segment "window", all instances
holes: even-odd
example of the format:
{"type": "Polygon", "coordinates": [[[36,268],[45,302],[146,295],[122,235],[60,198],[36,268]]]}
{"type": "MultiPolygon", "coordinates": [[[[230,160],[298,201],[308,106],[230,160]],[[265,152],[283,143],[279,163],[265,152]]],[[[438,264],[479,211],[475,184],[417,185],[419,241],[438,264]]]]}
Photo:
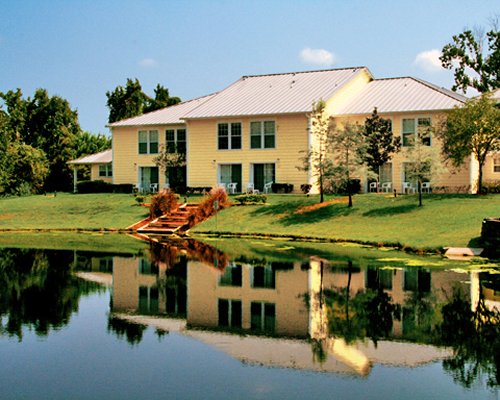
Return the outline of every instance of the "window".
{"type": "Polygon", "coordinates": [[[139,286],[139,312],[145,314],[154,314],[158,313],[159,309],[159,291],[157,287],[139,286]]]}
{"type": "Polygon", "coordinates": [[[416,135],[418,134],[422,141],[423,145],[430,146],[431,144],[431,118],[425,117],[426,118],[407,119],[403,119],[402,126],[402,145],[405,147],[413,146],[415,143],[416,135]]]}
{"type": "Polygon", "coordinates": [[[498,156],[494,158],[493,163],[493,171],[496,173],[500,173],[500,156],[498,156]]]}
{"type": "Polygon", "coordinates": [[[103,164],[99,165],[99,177],[112,177],[112,165],[110,164],[103,164]]]}
{"type": "Polygon", "coordinates": [[[166,130],[166,149],[167,153],[175,153],[186,154],[186,129],[178,129],[176,130],[172,129],[170,130],[166,130]]]}
{"type": "Polygon", "coordinates": [[[276,278],[275,269],[270,265],[264,267],[260,266],[256,266],[252,268],[251,275],[251,288],[258,288],[275,289],[275,284],[276,278]]]}
{"type": "Polygon", "coordinates": [[[250,145],[251,149],[275,148],[275,121],[256,121],[250,123],[250,145]]]}
{"type": "Polygon", "coordinates": [[[218,150],[231,149],[241,149],[241,140],[242,132],[241,123],[219,123],[218,126],[218,150]]]}
{"type": "Polygon", "coordinates": [[[226,267],[223,274],[220,278],[219,283],[220,286],[231,286],[242,287],[242,269],[241,265],[232,264],[226,267]]]}
{"type": "Polygon", "coordinates": [[[220,327],[234,327],[241,328],[242,324],[242,304],[240,300],[228,299],[218,299],[218,323],[220,327]]]}
{"type": "Polygon", "coordinates": [[[256,302],[251,302],[251,329],[254,330],[268,332],[274,332],[275,328],[276,316],[276,308],[274,303],[256,302]]]}
{"type": "Polygon", "coordinates": [[[158,130],[150,130],[148,131],[139,131],[139,154],[158,154],[158,130]]]}

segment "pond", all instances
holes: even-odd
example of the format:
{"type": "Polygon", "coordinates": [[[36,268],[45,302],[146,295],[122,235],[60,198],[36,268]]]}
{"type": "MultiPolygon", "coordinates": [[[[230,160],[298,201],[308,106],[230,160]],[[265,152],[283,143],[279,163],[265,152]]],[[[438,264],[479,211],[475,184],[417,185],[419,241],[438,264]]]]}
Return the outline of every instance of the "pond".
{"type": "Polygon", "coordinates": [[[171,242],[135,241],[131,249],[108,251],[101,246],[66,249],[22,248],[11,244],[0,248],[0,383],[2,399],[235,399],[292,399],[315,398],[366,399],[498,399],[500,382],[500,284],[499,265],[486,260],[454,261],[436,257],[418,257],[387,250],[382,251],[351,245],[227,239],[200,241],[179,239],[171,242]]]}

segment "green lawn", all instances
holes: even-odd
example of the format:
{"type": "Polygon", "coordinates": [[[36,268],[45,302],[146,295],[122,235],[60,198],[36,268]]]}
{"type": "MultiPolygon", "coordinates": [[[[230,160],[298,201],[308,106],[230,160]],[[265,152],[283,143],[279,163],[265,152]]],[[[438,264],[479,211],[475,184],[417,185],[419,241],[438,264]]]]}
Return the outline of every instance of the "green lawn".
{"type": "MultiPolygon", "coordinates": [[[[365,194],[354,196],[354,208],[348,209],[345,197],[327,196],[328,204],[318,208],[316,196],[307,197],[302,195],[268,195],[268,205],[236,206],[223,210],[216,216],[192,229],[192,235],[214,232],[294,236],[343,240],[406,246],[421,249],[434,249],[450,246],[460,246],[475,245],[479,236],[483,217],[500,217],[500,195],[477,196],[467,195],[424,195],[424,206],[419,208],[416,195],[400,196],[395,198],[390,195],[365,194]]],[[[86,229],[90,230],[107,229],[123,229],[148,215],[148,209],[137,205],[132,195],[122,194],[72,194],[62,193],[55,196],[36,196],[0,199],[0,229],[86,229]]],[[[199,201],[200,197],[195,197],[188,200],[199,201]]]]}
{"type": "Polygon", "coordinates": [[[461,246],[474,245],[480,235],[482,220],[486,217],[500,216],[500,196],[496,195],[481,196],[463,195],[424,195],[424,206],[418,207],[417,195],[400,196],[395,198],[390,195],[372,194],[354,196],[354,207],[349,210],[343,197],[328,197],[327,201],[334,202],[323,207],[308,209],[304,206],[312,206],[318,202],[317,197],[308,197],[297,195],[269,195],[267,205],[232,207],[219,213],[217,217],[203,223],[193,229],[192,233],[227,232],[249,234],[253,233],[279,235],[302,236],[377,243],[393,244],[422,249],[434,249],[450,246],[461,246]]]}
{"type": "Polygon", "coordinates": [[[15,197],[0,199],[0,229],[99,229],[103,228],[116,229],[124,228],[148,216],[148,209],[137,205],[134,198],[131,194],[79,194],[59,193],[55,196],[45,196],[41,195],[22,197],[15,197]]]}

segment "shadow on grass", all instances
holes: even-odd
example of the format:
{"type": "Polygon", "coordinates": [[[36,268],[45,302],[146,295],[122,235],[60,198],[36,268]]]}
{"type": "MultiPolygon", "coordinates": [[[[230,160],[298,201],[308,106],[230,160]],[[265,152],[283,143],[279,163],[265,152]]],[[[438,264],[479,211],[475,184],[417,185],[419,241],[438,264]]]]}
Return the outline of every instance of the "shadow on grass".
{"type": "Polygon", "coordinates": [[[348,208],[346,204],[342,203],[326,205],[317,209],[299,213],[296,211],[305,205],[303,201],[283,203],[259,208],[252,212],[253,215],[273,215],[279,218],[279,223],[286,226],[300,224],[312,224],[336,217],[349,215],[355,211],[353,208],[348,208]]]}
{"type": "Polygon", "coordinates": [[[479,237],[475,237],[470,239],[468,243],[468,247],[477,248],[482,248],[484,245],[480,236],[479,237]]]}
{"type": "Polygon", "coordinates": [[[418,208],[418,204],[404,204],[406,205],[393,206],[376,209],[371,210],[361,214],[365,217],[379,217],[396,215],[401,214],[408,213],[418,208]]]}

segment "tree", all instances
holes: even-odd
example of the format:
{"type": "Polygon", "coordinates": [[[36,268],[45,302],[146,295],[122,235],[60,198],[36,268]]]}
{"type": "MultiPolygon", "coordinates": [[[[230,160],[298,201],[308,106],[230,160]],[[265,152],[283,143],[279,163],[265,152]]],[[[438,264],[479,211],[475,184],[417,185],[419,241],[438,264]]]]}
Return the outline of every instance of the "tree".
{"type": "Polygon", "coordinates": [[[361,126],[347,122],[343,127],[339,128],[333,127],[329,134],[329,144],[333,151],[333,167],[331,171],[331,176],[341,187],[345,187],[349,198],[348,207],[353,207],[352,194],[352,177],[358,173],[362,165],[362,161],[363,149],[365,148],[361,126]]]}
{"type": "Polygon", "coordinates": [[[162,108],[179,103],[181,99],[177,97],[170,97],[168,89],[158,84],[155,90],[155,98],[153,99],[143,92],[141,85],[138,79],[133,80],[129,78],[125,87],[121,86],[117,86],[112,92],[106,92],[107,99],[107,105],[110,111],[108,119],[109,124],[120,120],[137,116],[147,112],[153,111],[162,108]]]}
{"type": "Polygon", "coordinates": [[[448,44],[443,47],[440,59],[443,67],[454,71],[454,77],[455,83],[451,90],[455,91],[459,89],[466,93],[468,88],[473,88],[481,93],[485,93],[500,87],[500,34],[497,23],[493,23],[491,30],[486,33],[486,36],[478,31],[467,30],[457,35],[453,36],[453,42],[448,44]],[[488,44],[488,49],[484,48],[486,39],[488,44]]]}
{"type": "Polygon", "coordinates": [[[377,112],[377,108],[374,109],[371,116],[366,118],[363,129],[361,131],[365,139],[365,145],[360,154],[362,161],[366,164],[368,168],[377,178],[377,182],[380,182],[380,167],[390,160],[394,153],[397,153],[401,147],[401,142],[399,137],[395,137],[392,132],[392,125],[391,120],[380,117],[377,112]]]}
{"type": "Polygon", "coordinates": [[[469,100],[461,107],[456,107],[448,112],[446,119],[441,125],[438,131],[438,135],[441,139],[443,143],[442,152],[445,158],[450,161],[455,167],[459,167],[467,157],[472,154],[479,164],[478,181],[478,186],[477,193],[482,193],[482,185],[483,169],[487,156],[493,152],[500,150],[500,109],[496,107],[495,101],[487,94],[483,94],[482,96],[469,100]]]}
{"type": "Polygon", "coordinates": [[[155,95],[155,99],[149,98],[147,100],[144,109],[145,113],[153,111],[177,104],[181,102],[181,99],[178,97],[170,97],[168,89],[159,84],[158,84],[154,91],[155,95]]]}
{"type": "Polygon", "coordinates": [[[417,189],[419,197],[419,206],[422,206],[422,184],[425,182],[432,182],[437,179],[444,169],[440,157],[438,148],[435,146],[430,146],[430,137],[433,130],[431,126],[419,126],[415,139],[412,144],[406,151],[406,157],[407,161],[405,171],[406,175],[409,180],[417,183],[417,189]]]}
{"type": "Polygon", "coordinates": [[[111,148],[111,138],[108,137],[102,134],[98,134],[96,135],[86,131],[82,131],[76,136],[74,145],[75,149],[75,157],[79,158],[83,156],[100,152],[107,150],[111,148]]]}
{"type": "Polygon", "coordinates": [[[330,149],[329,133],[330,131],[330,120],[325,108],[326,105],[323,99],[313,104],[313,111],[310,117],[311,123],[311,131],[312,141],[311,146],[307,153],[302,159],[303,165],[298,167],[299,170],[310,172],[313,178],[316,178],[316,180],[320,194],[320,204],[324,201],[324,190],[327,177],[331,174],[333,166],[332,160],[329,158],[328,153],[330,149]]]}

